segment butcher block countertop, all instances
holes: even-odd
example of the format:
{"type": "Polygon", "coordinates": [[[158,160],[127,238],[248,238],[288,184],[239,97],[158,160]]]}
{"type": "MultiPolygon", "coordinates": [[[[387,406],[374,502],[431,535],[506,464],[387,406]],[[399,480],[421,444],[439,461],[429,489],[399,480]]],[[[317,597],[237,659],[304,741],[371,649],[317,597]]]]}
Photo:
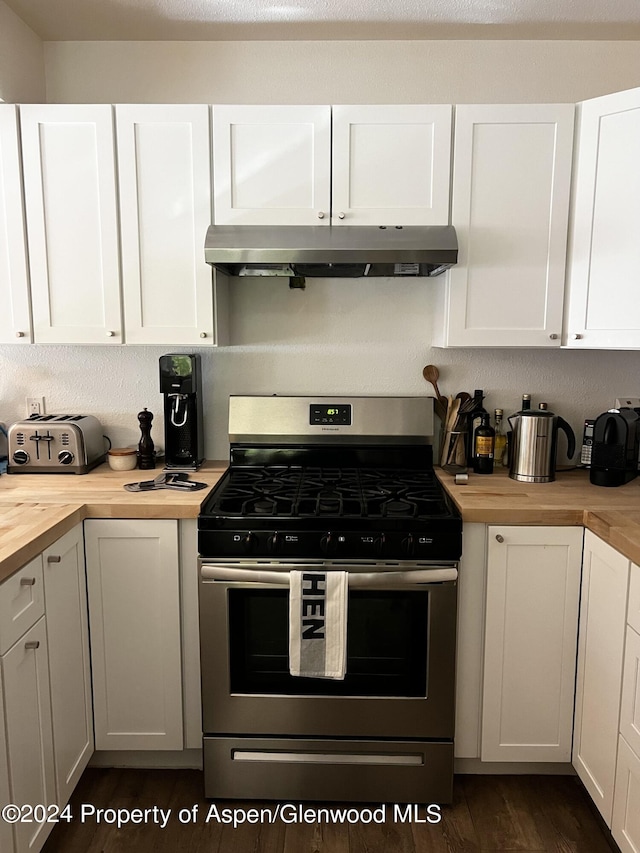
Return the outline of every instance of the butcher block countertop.
{"type": "Polygon", "coordinates": [[[106,463],[84,475],[64,474],[39,474],[1,475],[0,480],[0,582],[37,555],[85,518],[153,518],[157,519],[196,518],[202,503],[227,467],[228,462],[207,462],[196,472],[190,473],[190,479],[208,484],[209,488],[190,493],[167,489],[134,493],[124,490],[124,484],[155,478],[162,471],[160,467],[150,471],[135,470],[124,472],[113,472],[106,463]]]}
{"type": "Polygon", "coordinates": [[[463,521],[496,524],[585,526],[636,563],[640,564],[640,477],[623,486],[610,488],[591,485],[587,470],[557,471],[556,480],[550,483],[528,484],[509,479],[507,469],[499,469],[491,475],[477,475],[470,473],[467,485],[456,485],[452,475],[438,468],[435,472],[461,513],[463,521]]]}

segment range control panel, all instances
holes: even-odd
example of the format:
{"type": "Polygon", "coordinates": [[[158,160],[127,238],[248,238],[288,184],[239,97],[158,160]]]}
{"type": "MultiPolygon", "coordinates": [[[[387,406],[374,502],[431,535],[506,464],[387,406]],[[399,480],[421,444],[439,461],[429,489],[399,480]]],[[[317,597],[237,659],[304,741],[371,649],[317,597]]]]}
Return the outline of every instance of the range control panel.
{"type": "Polygon", "coordinates": [[[347,426],[352,424],[352,408],[350,404],[310,404],[310,425],[334,425],[347,426]]]}

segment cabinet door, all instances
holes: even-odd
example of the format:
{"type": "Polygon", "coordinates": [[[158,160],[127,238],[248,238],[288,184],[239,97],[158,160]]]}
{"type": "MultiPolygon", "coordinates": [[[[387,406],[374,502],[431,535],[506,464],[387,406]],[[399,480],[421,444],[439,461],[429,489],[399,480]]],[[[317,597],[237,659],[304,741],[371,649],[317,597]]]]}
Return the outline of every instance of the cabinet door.
{"type": "Polygon", "coordinates": [[[583,528],[525,527],[492,527],[488,531],[488,557],[481,759],[485,761],[520,761],[569,762],[571,754],[580,579],[583,528]]]}
{"type": "Polygon", "coordinates": [[[3,307],[0,313],[0,342],[27,343],[31,341],[31,325],[29,305],[29,286],[24,223],[22,190],[21,186],[16,107],[8,104],[0,104],[0,301],[3,307]]]}
{"type": "Polygon", "coordinates": [[[573,755],[573,765],[608,826],[611,822],[618,733],[629,566],[629,561],[589,531],[586,531],[581,595],[573,755]]]}
{"type": "Polygon", "coordinates": [[[94,703],[95,749],[134,750],[181,750],[183,746],[180,609],[177,520],[87,520],[85,524],[85,535],[94,703]]]}
{"type": "Polygon", "coordinates": [[[26,212],[30,263],[34,338],[37,343],[121,343],[120,283],[112,109],[110,105],[25,105],[20,107],[26,212]]]}
{"type": "Polygon", "coordinates": [[[457,232],[459,244],[458,263],[447,274],[442,336],[437,332],[438,343],[446,346],[535,347],[559,346],[561,341],[565,267],[572,156],[574,105],[464,105],[456,107],[452,200],[452,222],[457,232]]]}
{"type": "Polygon", "coordinates": [[[86,583],[82,527],[78,526],[60,539],[43,553],[46,610],[54,745],[58,805],[66,804],[93,752],[93,725],[86,583]]]}
{"type": "Polygon", "coordinates": [[[115,107],[118,163],[124,311],[127,343],[134,344],[200,345],[215,342],[212,270],[204,259],[204,237],[212,220],[209,109],[206,105],[121,105],[115,107]]]}
{"type": "Polygon", "coordinates": [[[451,129],[452,108],[448,105],[386,105],[350,106],[333,106],[332,113],[332,225],[441,225],[449,223],[451,129]]]}
{"type": "MultiPolygon", "coordinates": [[[[0,666],[0,809],[11,802],[9,779],[8,757],[6,743],[6,733],[3,693],[3,687],[0,666]]],[[[14,853],[13,832],[11,825],[4,820],[0,818],[0,850],[10,853],[14,853]]]]}
{"type": "Polygon", "coordinates": [[[632,564],[630,573],[629,596],[627,618],[628,624],[632,626],[636,632],[640,634],[640,565],[632,564]]]}
{"type": "Polygon", "coordinates": [[[620,737],[619,742],[615,790],[615,797],[613,810],[612,835],[622,853],[640,853],[640,757],[629,747],[624,738],[620,737]]]}
{"type": "Polygon", "coordinates": [[[331,114],[329,106],[217,106],[213,107],[214,224],[252,225],[329,225],[330,209],[330,176],[331,114]]]}
{"type": "Polygon", "coordinates": [[[569,251],[567,345],[572,347],[613,349],[640,348],[640,302],[635,284],[640,263],[640,170],[637,165],[640,148],[640,88],[586,101],[579,105],[579,123],[577,169],[572,218],[572,236],[569,251]]]}
{"type": "Polygon", "coordinates": [[[640,635],[630,627],[627,627],[624,660],[620,721],[620,732],[634,751],[640,756],[640,635]]]}
{"type": "MultiPolygon", "coordinates": [[[[22,806],[50,805],[56,802],[50,694],[45,617],[42,617],[2,658],[11,798],[12,803],[22,806]]],[[[55,824],[38,821],[35,814],[32,822],[21,822],[14,825],[16,853],[20,853],[39,848],[55,824]]]]}

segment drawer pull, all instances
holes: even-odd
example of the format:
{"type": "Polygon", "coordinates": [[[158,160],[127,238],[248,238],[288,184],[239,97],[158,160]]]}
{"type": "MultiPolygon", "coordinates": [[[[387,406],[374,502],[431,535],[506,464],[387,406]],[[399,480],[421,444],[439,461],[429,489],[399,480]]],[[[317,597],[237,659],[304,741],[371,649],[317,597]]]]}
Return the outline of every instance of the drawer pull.
{"type": "Polygon", "coordinates": [[[28,578],[24,577],[26,578],[21,578],[20,583],[21,586],[31,586],[35,585],[36,581],[35,577],[28,578]]]}
{"type": "Polygon", "coordinates": [[[57,555],[51,555],[47,557],[47,562],[50,563],[60,563],[61,561],[61,556],[57,555]]]}
{"type": "Polygon", "coordinates": [[[40,641],[35,640],[37,641],[29,641],[25,643],[25,649],[28,650],[34,650],[39,648],[40,642],[40,641]]]}

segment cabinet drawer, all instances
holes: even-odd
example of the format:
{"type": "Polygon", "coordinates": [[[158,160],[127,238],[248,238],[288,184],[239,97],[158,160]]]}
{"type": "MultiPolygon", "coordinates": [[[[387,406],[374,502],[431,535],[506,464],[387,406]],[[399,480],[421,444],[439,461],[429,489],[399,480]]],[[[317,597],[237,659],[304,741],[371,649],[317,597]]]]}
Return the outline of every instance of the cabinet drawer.
{"type": "Polygon", "coordinates": [[[5,653],[44,613],[43,572],[42,558],[40,555],[7,579],[0,587],[0,655],[5,653]]]}
{"type": "Polygon", "coordinates": [[[630,582],[628,606],[627,622],[634,630],[640,634],[640,566],[632,563],[630,574],[630,582]]]}

